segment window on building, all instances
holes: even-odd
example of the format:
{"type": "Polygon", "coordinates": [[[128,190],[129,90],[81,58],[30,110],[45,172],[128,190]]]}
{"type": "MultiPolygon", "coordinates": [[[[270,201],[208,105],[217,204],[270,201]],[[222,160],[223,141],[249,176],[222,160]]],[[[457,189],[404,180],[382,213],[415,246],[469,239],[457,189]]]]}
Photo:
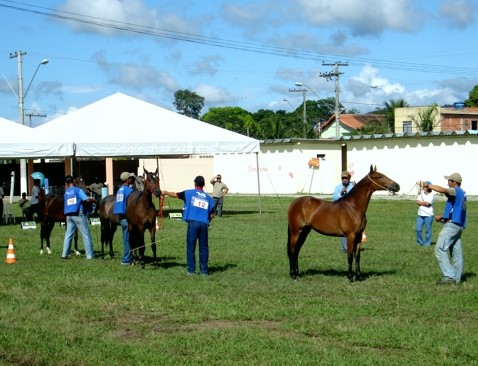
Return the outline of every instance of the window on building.
{"type": "Polygon", "coordinates": [[[471,130],[478,130],[478,121],[474,120],[474,122],[472,119],[471,124],[471,130]]]}
{"type": "Polygon", "coordinates": [[[404,121],[403,124],[403,133],[411,133],[412,131],[412,122],[410,121],[404,121]]]}

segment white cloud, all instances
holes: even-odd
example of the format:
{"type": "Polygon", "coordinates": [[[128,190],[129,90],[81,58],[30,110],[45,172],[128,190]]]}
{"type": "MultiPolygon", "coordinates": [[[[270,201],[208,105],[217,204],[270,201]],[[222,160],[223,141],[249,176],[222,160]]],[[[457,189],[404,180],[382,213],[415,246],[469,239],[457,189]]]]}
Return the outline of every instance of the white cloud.
{"type": "Polygon", "coordinates": [[[353,0],[340,0],[342,1],[330,0],[315,1],[307,0],[295,0],[298,5],[302,8],[302,13],[310,23],[319,26],[329,26],[333,25],[342,28],[349,28],[352,34],[357,35],[377,35],[388,29],[392,29],[403,32],[410,32],[419,24],[421,24],[422,10],[413,6],[412,0],[365,0],[361,1],[353,0]]]}
{"type": "Polygon", "coordinates": [[[226,103],[232,101],[233,99],[226,89],[205,84],[199,84],[194,90],[194,92],[201,96],[205,98],[205,103],[210,104],[215,104],[226,103]]]}
{"type": "Polygon", "coordinates": [[[475,19],[476,6],[471,1],[467,0],[443,0],[440,5],[439,10],[440,15],[442,16],[447,23],[454,27],[463,29],[470,25],[474,23],[475,19]]]}

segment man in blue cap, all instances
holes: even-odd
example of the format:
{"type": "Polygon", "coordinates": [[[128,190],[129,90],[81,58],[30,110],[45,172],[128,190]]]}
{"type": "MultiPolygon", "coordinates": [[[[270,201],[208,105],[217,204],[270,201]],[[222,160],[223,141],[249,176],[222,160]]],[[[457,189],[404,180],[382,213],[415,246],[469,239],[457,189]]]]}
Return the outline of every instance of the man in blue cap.
{"type": "Polygon", "coordinates": [[[441,279],[437,281],[437,285],[442,285],[457,284],[461,281],[461,277],[463,269],[463,253],[461,237],[463,230],[466,226],[466,222],[467,196],[465,191],[461,188],[462,178],[459,173],[455,173],[444,177],[447,181],[448,187],[446,188],[431,184],[427,186],[435,192],[443,193],[448,198],[445,207],[443,215],[437,215],[436,220],[444,224],[437,241],[435,248],[435,255],[443,275],[441,279]],[[452,260],[450,263],[450,254],[452,260]]]}

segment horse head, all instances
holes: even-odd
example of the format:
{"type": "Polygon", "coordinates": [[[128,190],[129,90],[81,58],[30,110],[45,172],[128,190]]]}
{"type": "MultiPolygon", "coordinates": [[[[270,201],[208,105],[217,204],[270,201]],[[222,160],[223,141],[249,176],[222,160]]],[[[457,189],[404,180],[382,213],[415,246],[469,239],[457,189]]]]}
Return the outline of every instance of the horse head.
{"type": "Polygon", "coordinates": [[[156,195],[154,196],[159,197],[161,193],[160,186],[159,182],[158,169],[153,173],[149,172],[145,169],[144,168],[144,173],[145,177],[144,182],[144,186],[150,193],[156,195]]]}
{"type": "Polygon", "coordinates": [[[394,193],[399,191],[400,189],[400,185],[382,173],[378,172],[376,166],[375,167],[371,165],[369,174],[367,176],[371,182],[375,184],[376,185],[376,189],[374,190],[386,190],[394,193]]]}
{"type": "Polygon", "coordinates": [[[88,194],[88,190],[84,180],[81,176],[79,176],[75,178],[74,181],[75,186],[81,189],[87,194],[88,194]]]}

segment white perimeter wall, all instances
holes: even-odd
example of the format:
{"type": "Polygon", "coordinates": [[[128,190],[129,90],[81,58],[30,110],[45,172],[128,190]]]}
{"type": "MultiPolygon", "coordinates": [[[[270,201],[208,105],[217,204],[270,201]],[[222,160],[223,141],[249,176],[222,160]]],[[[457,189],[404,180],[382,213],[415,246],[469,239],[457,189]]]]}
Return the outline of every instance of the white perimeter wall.
{"type": "MultiPolygon", "coordinates": [[[[161,186],[165,190],[179,191],[193,187],[193,180],[196,175],[202,175],[207,179],[206,191],[213,191],[208,180],[216,174],[221,174],[231,193],[248,194],[258,193],[257,171],[259,171],[261,194],[332,194],[335,187],[339,183],[342,164],[341,142],[327,143],[318,141],[310,143],[262,144],[260,154],[220,154],[207,157],[196,157],[185,159],[159,159],[161,186]],[[325,154],[325,159],[321,159],[319,168],[312,168],[307,164],[311,158],[315,158],[319,154],[325,154]]],[[[478,195],[478,171],[475,167],[475,160],[478,155],[478,138],[474,136],[442,136],[437,138],[431,137],[356,140],[346,140],[347,158],[347,168],[352,174],[352,180],[358,181],[368,174],[371,165],[376,165],[378,170],[397,182],[401,187],[399,195],[417,195],[415,184],[417,180],[429,180],[438,185],[446,186],[446,181],[443,177],[454,172],[459,172],[463,178],[463,187],[469,195],[478,195]]],[[[156,170],[157,160],[140,160],[140,169],[143,165],[149,170],[156,170]]],[[[388,192],[376,192],[375,195],[388,195],[388,192]]]]}

